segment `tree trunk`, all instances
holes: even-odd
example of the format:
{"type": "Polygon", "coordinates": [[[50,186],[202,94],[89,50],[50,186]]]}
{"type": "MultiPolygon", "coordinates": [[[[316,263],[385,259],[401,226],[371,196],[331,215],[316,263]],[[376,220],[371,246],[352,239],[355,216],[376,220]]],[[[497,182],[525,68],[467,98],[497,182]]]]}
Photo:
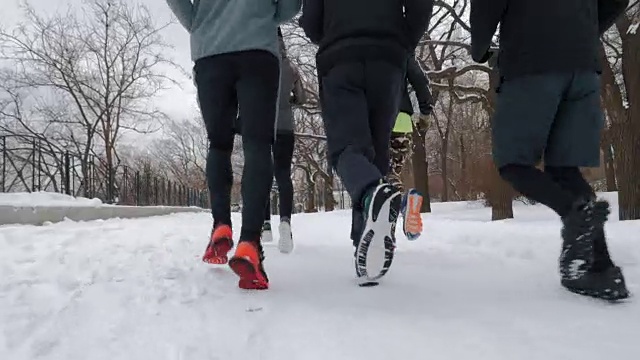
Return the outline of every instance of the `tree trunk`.
{"type": "Polygon", "coordinates": [[[640,113],[637,109],[635,115],[633,111],[629,113],[636,116],[628,120],[636,124],[626,124],[622,128],[626,129],[625,134],[620,140],[621,145],[615,156],[618,179],[619,193],[618,191],[619,209],[619,220],[635,220],[640,219],[640,146],[637,145],[640,143],[640,113]]]}
{"type": "MultiPolygon", "coordinates": [[[[491,177],[489,199],[492,209],[492,221],[513,218],[513,202],[514,194],[510,185],[501,178],[496,167],[494,166],[490,166],[491,177]]],[[[490,64],[493,68],[489,75],[490,83],[489,92],[488,96],[492,111],[491,118],[495,111],[496,101],[496,90],[499,85],[500,80],[498,71],[494,64],[490,64]]],[[[492,61],[496,61],[494,58],[492,61]]]]}
{"type": "Polygon", "coordinates": [[[305,180],[307,192],[307,195],[305,203],[304,212],[307,213],[317,212],[316,199],[316,185],[314,177],[310,169],[308,168],[301,168],[304,172],[305,176],[305,180]]]}
{"type": "Polygon", "coordinates": [[[620,220],[633,220],[640,219],[640,91],[640,33],[627,33],[623,42],[623,71],[629,105],[627,116],[620,129],[619,137],[621,144],[620,149],[616,148],[617,168],[619,172],[618,180],[619,192],[619,212],[620,220]]]}
{"type": "Polygon", "coordinates": [[[332,172],[328,181],[326,178],[323,182],[325,187],[325,201],[324,199],[325,207],[325,211],[333,211],[335,208],[334,187],[333,186],[334,180],[332,172]]]}
{"type": "Polygon", "coordinates": [[[619,112],[627,115],[620,118],[619,128],[617,126],[615,153],[614,155],[618,181],[619,215],[620,220],[633,220],[640,219],[640,145],[640,97],[640,33],[628,33],[627,30],[631,24],[630,18],[623,16],[616,24],[622,37],[622,69],[628,105],[628,109],[624,109],[624,103],[620,103],[619,112]]]}
{"type": "Polygon", "coordinates": [[[458,187],[459,187],[462,198],[461,200],[467,200],[470,192],[468,179],[467,178],[467,162],[466,155],[467,157],[465,146],[464,137],[461,133],[459,137],[460,155],[460,178],[458,187]]]}
{"type": "Polygon", "coordinates": [[[306,205],[305,213],[313,213],[317,212],[316,199],[316,190],[315,185],[312,181],[308,186],[308,193],[306,205]]]}
{"type": "MultiPolygon", "coordinates": [[[[601,145],[601,149],[603,152],[605,176],[606,180],[606,188],[608,192],[613,192],[618,191],[615,172],[614,159],[611,142],[604,140],[601,145]]],[[[604,138],[605,139],[609,138],[606,135],[604,138]]]]}
{"type": "Polygon", "coordinates": [[[490,194],[490,201],[492,208],[492,221],[508,219],[513,218],[513,191],[510,185],[501,178],[495,166],[491,166],[492,179],[491,184],[493,188],[490,194]]]}
{"type": "Polygon", "coordinates": [[[428,177],[428,167],[425,144],[425,137],[426,133],[417,129],[412,134],[412,138],[414,146],[414,150],[412,156],[412,161],[415,187],[424,197],[424,199],[421,210],[422,213],[426,213],[431,212],[428,177]]]}
{"type": "MultiPolygon", "coordinates": [[[[441,174],[443,186],[442,198],[441,202],[448,202],[449,200],[448,172],[447,160],[448,146],[448,139],[444,139],[441,149],[441,174]]],[[[447,120],[451,122],[451,119],[447,120]]]]}

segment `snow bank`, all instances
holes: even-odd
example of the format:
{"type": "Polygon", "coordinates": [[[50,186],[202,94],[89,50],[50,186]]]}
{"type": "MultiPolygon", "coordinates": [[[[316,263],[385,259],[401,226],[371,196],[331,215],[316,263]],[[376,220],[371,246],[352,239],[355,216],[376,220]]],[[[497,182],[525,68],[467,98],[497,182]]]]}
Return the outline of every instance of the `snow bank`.
{"type": "Polygon", "coordinates": [[[51,206],[68,206],[95,207],[103,205],[102,201],[96,198],[91,199],[80,197],[74,197],[64,194],[52,192],[35,192],[31,193],[23,192],[19,192],[15,193],[0,193],[0,206],[34,207],[51,206]]]}
{"type": "Polygon", "coordinates": [[[44,206],[26,207],[4,206],[0,206],[0,225],[12,224],[35,225],[43,225],[49,223],[57,223],[65,220],[80,221],[105,220],[116,218],[130,219],[166,215],[175,213],[190,212],[203,212],[207,210],[195,207],[143,206],[100,206],[94,207],[72,206],[44,206]]]}
{"type": "Polygon", "coordinates": [[[165,215],[182,212],[201,212],[206,210],[194,207],[148,206],[126,206],[103,204],[101,200],[78,197],[77,198],[63,194],[48,192],[36,192],[34,193],[0,193],[0,225],[13,224],[39,225],[63,221],[66,219],[76,221],[104,220],[114,218],[135,218],[165,215]]]}

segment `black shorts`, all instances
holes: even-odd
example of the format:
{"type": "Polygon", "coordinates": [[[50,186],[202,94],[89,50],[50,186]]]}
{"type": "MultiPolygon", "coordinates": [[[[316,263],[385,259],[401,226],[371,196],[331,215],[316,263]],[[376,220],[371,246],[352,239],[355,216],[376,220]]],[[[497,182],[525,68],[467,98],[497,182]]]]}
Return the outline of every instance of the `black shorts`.
{"type": "Polygon", "coordinates": [[[504,81],[500,85],[497,95],[497,107],[492,122],[493,148],[493,158],[498,168],[509,164],[524,165],[537,165],[543,158],[545,165],[552,166],[589,167],[598,167],[600,163],[600,137],[604,122],[604,116],[600,102],[600,81],[598,73],[561,73],[524,76],[504,81]]]}

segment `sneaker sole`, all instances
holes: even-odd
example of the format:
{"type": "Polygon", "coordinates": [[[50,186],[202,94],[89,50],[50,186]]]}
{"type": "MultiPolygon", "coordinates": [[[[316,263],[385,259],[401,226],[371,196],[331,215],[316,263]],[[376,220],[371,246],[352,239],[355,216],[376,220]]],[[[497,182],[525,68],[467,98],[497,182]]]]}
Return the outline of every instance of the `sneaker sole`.
{"type": "Polygon", "coordinates": [[[392,233],[393,225],[397,220],[398,214],[401,204],[401,193],[396,193],[384,201],[377,214],[373,213],[375,206],[375,197],[372,201],[364,231],[364,235],[360,240],[356,252],[356,271],[359,276],[360,286],[364,286],[368,282],[375,282],[384,276],[388,271],[392,263],[395,249],[395,237],[392,233]]]}
{"type": "Polygon", "coordinates": [[[588,283],[592,284],[592,287],[585,286],[584,282],[581,287],[580,281],[574,282],[565,280],[561,280],[562,286],[569,291],[577,294],[614,302],[626,299],[630,297],[630,293],[627,289],[621,268],[615,267],[600,273],[586,273],[590,275],[588,283]]]}
{"type": "Polygon", "coordinates": [[[215,256],[204,258],[203,261],[204,262],[208,264],[215,265],[223,265],[228,263],[228,258],[227,254],[222,256],[215,256]]]}
{"type": "Polygon", "coordinates": [[[294,245],[292,237],[292,233],[289,226],[285,228],[279,228],[280,234],[278,244],[278,248],[280,252],[284,254],[288,254],[293,251],[294,245]]]}
{"type": "Polygon", "coordinates": [[[245,289],[260,290],[264,290],[268,289],[268,283],[259,277],[258,273],[259,271],[250,260],[243,257],[232,257],[229,262],[229,266],[236,275],[240,278],[239,283],[239,287],[245,289]]]}
{"type": "Polygon", "coordinates": [[[374,287],[379,285],[379,282],[377,281],[372,281],[365,279],[363,280],[361,280],[358,284],[358,286],[363,287],[374,287]]]}
{"type": "Polygon", "coordinates": [[[627,291],[621,291],[611,290],[601,291],[583,290],[566,287],[564,288],[575,294],[586,296],[615,303],[628,299],[630,297],[630,293],[627,291]]]}
{"type": "Polygon", "coordinates": [[[203,262],[214,265],[222,265],[227,264],[228,260],[228,253],[233,247],[233,240],[229,239],[220,239],[213,244],[211,254],[208,253],[209,248],[206,249],[205,254],[202,259],[203,262]]]}

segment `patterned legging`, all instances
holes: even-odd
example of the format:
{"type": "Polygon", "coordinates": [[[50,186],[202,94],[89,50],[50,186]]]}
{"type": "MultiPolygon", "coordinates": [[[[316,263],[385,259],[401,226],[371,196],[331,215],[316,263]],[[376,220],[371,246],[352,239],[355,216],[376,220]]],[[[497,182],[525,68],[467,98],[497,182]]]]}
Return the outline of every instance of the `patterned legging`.
{"type": "Polygon", "coordinates": [[[405,164],[412,153],[413,146],[411,133],[392,133],[390,144],[390,170],[387,177],[390,183],[404,193],[404,187],[402,183],[401,175],[405,164]]]}

